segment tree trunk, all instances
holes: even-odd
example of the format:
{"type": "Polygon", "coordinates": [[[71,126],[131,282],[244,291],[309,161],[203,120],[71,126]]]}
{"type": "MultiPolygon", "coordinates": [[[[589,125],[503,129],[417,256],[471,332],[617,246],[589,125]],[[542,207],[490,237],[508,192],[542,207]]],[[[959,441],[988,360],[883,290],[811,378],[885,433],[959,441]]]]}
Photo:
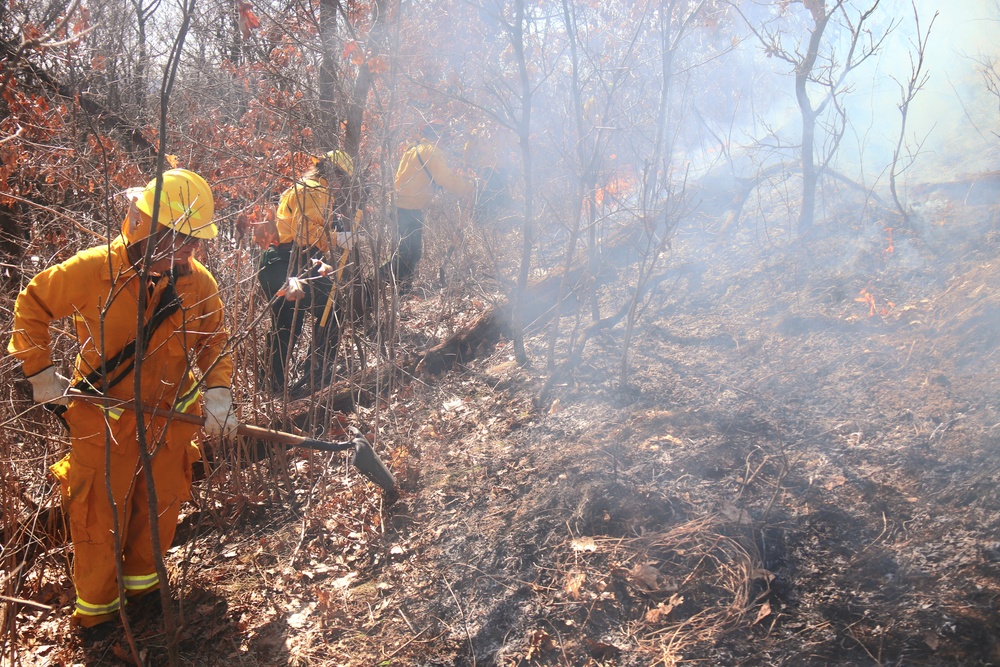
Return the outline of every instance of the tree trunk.
{"type": "Polygon", "coordinates": [[[322,51],[322,58],[319,73],[319,101],[321,125],[317,134],[323,148],[327,149],[339,146],[339,124],[335,108],[337,83],[336,34],[339,0],[320,0],[320,39],[322,51]]]}
{"type": "Polygon", "coordinates": [[[816,24],[812,30],[806,54],[796,69],[795,78],[796,97],[802,118],[802,135],[801,158],[803,186],[798,230],[800,234],[808,230],[814,223],[815,199],[818,176],[815,166],[814,155],[816,112],[808,95],[807,86],[812,71],[818,57],[820,42],[830,17],[831,13],[823,13],[817,17],[816,24]]]}
{"type": "Polygon", "coordinates": [[[359,68],[347,114],[345,133],[343,149],[355,159],[360,153],[361,132],[368,95],[371,88],[372,79],[369,63],[370,59],[378,56],[385,52],[384,40],[385,36],[385,20],[387,13],[386,0],[376,0],[373,10],[374,16],[369,35],[370,50],[359,68]]]}
{"type": "Polygon", "coordinates": [[[524,43],[524,31],[525,13],[524,0],[517,0],[512,38],[512,43],[518,63],[521,92],[520,96],[521,114],[518,126],[519,142],[522,158],[524,184],[523,229],[523,246],[512,317],[514,352],[519,363],[527,364],[529,360],[524,346],[523,329],[525,323],[524,306],[530,270],[534,239],[533,212],[533,187],[530,127],[532,96],[532,88],[526,58],[524,43]]]}
{"type": "Polygon", "coordinates": [[[815,117],[810,110],[802,109],[802,117],[803,121],[802,134],[801,162],[802,174],[802,198],[798,226],[799,234],[807,231],[814,223],[816,190],[818,179],[814,161],[815,117]]]}

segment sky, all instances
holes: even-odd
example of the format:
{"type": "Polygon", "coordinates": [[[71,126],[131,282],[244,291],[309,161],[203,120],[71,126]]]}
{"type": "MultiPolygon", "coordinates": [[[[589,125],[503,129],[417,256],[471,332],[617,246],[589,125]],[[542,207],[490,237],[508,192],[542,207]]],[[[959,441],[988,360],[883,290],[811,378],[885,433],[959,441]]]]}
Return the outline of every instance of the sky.
{"type": "MultiPolygon", "coordinates": [[[[1000,107],[997,99],[987,92],[978,64],[983,58],[1000,57],[1000,8],[991,0],[919,0],[917,6],[921,19],[921,31],[925,32],[934,13],[939,12],[931,32],[924,66],[929,79],[912,104],[907,120],[906,141],[912,146],[923,141],[922,154],[909,175],[911,180],[926,179],[944,171],[956,178],[1000,168],[1000,136],[1000,107]]],[[[901,24],[885,43],[885,48],[871,71],[857,73],[854,107],[858,112],[858,129],[868,138],[867,147],[872,162],[867,171],[889,156],[899,130],[899,88],[893,78],[906,79],[910,72],[909,57],[916,37],[911,3],[897,0],[888,7],[901,24]]]]}

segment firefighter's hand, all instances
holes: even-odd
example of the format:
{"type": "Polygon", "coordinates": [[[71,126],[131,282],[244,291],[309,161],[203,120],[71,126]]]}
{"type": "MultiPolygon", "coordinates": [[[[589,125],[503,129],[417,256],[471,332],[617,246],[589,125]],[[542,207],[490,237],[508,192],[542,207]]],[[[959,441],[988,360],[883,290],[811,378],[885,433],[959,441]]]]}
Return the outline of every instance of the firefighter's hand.
{"type": "Polygon", "coordinates": [[[205,390],[203,398],[206,416],[204,430],[209,437],[221,437],[228,440],[235,436],[239,425],[232,407],[232,394],[230,389],[226,387],[216,387],[205,390]]]}
{"type": "Polygon", "coordinates": [[[318,275],[325,277],[334,273],[334,267],[326,263],[319,259],[312,258],[313,268],[317,271],[318,275]]]}
{"type": "Polygon", "coordinates": [[[289,301],[297,301],[301,299],[305,296],[305,290],[300,279],[296,277],[290,277],[287,282],[283,290],[285,299],[289,301]]]}
{"type": "Polygon", "coordinates": [[[48,403],[67,406],[70,399],[66,394],[70,386],[70,380],[56,372],[55,366],[50,366],[42,371],[27,378],[32,385],[33,393],[33,400],[37,403],[48,403]]]}
{"type": "Polygon", "coordinates": [[[342,248],[346,248],[351,241],[355,234],[351,232],[343,232],[341,231],[336,233],[337,237],[337,245],[342,248]]]}

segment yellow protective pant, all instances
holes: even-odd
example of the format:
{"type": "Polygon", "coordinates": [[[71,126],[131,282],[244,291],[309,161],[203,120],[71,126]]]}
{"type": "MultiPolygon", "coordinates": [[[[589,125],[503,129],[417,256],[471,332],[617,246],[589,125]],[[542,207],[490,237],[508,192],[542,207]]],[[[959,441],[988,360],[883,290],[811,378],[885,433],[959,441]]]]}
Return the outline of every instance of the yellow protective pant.
{"type": "MultiPolygon", "coordinates": [[[[72,403],[64,416],[70,428],[72,452],[50,468],[60,483],[74,549],[74,580],[77,596],[73,619],[79,626],[90,627],[114,618],[121,604],[117,580],[116,559],[121,558],[126,596],[137,597],[156,589],[158,584],[151,538],[152,534],[148,501],[150,493],[140,464],[134,412],[126,411],[114,414],[78,400],[72,403]],[[114,517],[108,494],[108,470],[110,474],[110,487],[117,513],[121,551],[116,553],[114,517]],[[110,466],[106,465],[106,433],[110,433],[110,466]]],[[[193,439],[199,427],[174,421],[167,425],[163,418],[146,417],[147,446],[151,452],[161,555],[169,548],[173,539],[181,503],[190,499],[191,464],[201,456],[193,439]]]]}

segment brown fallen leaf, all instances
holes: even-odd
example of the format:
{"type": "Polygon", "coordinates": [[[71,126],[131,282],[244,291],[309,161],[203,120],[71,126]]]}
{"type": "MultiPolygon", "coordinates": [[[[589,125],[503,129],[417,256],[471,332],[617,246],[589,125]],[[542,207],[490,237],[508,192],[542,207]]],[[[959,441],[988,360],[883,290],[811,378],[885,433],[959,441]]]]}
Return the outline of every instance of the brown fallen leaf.
{"type": "Polygon", "coordinates": [[[755,625],[768,616],[772,613],[771,606],[769,600],[763,604],[759,610],[757,615],[752,625],[755,625]]]}
{"type": "Polygon", "coordinates": [[[831,477],[823,484],[823,488],[828,491],[833,489],[844,485],[847,481],[844,475],[836,474],[831,477]]]}
{"type": "Polygon", "coordinates": [[[570,571],[566,585],[566,591],[570,598],[577,601],[580,597],[580,591],[582,586],[586,580],[586,573],[575,571],[570,571]]]}
{"type": "Polygon", "coordinates": [[[112,651],[117,658],[130,665],[134,665],[136,664],[131,651],[126,650],[119,642],[112,645],[112,651]]]}
{"type": "Polygon", "coordinates": [[[528,661],[547,651],[553,649],[555,645],[550,635],[545,630],[539,629],[535,629],[531,634],[529,641],[529,647],[525,657],[528,661]]]}
{"type": "Polygon", "coordinates": [[[648,610],[645,616],[646,623],[657,624],[666,619],[675,608],[684,602],[684,597],[678,594],[674,594],[667,602],[662,602],[652,609],[648,610]]]}
{"type": "Polygon", "coordinates": [[[633,585],[646,592],[652,592],[660,589],[660,582],[661,574],[658,569],[650,563],[636,564],[629,572],[629,579],[633,585]]]}
{"type": "Polygon", "coordinates": [[[591,656],[596,659],[602,661],[615,658],[621,653],[620,649],[613,645],[598,641],[591,640],[588,638],[584,637],[584,641],[591,656]]]}

